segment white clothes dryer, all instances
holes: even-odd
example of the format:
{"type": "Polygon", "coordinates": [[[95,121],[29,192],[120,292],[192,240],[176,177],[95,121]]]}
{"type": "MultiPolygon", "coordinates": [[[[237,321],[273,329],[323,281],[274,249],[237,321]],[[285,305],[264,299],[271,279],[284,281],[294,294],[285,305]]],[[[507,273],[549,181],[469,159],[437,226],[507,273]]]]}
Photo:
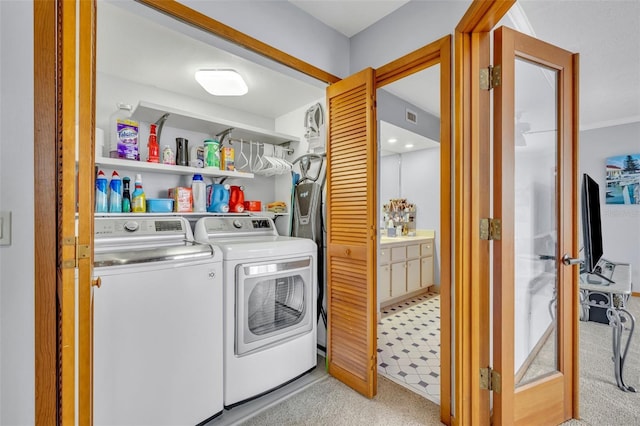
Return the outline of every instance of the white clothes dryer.
{"type": "Polygon", "coordinates": [[[219,249],[208,244],[194,243],[190,224],[182,217],[134,215],[95,218],[95,236],[94,277],[101,279],[101,286],[94,290],[94,385],[93,400],[95,425],[157,425],[200,424],[223,412],[222,383],[223,376],[222,333],[222,256],[219,249]]]}
{"type": "Polygon", "coordinates": [[[316,348],[316,243],[307,239],[279,236],[271,218],[240,216],[213,216],[202,218],[196,222],[194,233],[196,240],[219,246],[223,254],[224,298],[224,406],[230,407],[254,398],[281,386],[314,369],[317,363],[316,348]]]}

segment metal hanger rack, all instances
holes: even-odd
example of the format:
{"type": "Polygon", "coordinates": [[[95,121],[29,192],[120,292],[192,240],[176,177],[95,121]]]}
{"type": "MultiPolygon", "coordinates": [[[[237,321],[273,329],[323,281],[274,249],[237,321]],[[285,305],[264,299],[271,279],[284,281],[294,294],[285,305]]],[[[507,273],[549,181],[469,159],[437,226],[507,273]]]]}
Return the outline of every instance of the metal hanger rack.
{"type": "MultiPolygon", "coordinates": [[[[234,128],[229,128],[217,134],[216,137],[220,142],[220,147],[225,142],[225,138],[227,138],[227,142],[231,143],[243,143],[247,142],[255,145],[259,147],[265,145],[265,144],[277,146],[281,146],[283,151],[291,155],[294,151],[294,149],[287,146],[273,144],[265,142],[232,138],[231,139],[231,134],[234,128]]],[[[285,143],[288,144],[290,141],[285,143]]]]}

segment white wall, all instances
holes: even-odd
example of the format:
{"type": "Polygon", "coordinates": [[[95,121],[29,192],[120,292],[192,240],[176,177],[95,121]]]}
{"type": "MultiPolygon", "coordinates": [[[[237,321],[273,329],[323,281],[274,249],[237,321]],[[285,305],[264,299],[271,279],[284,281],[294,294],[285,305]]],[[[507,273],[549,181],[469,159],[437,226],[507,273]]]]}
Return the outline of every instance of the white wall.
{"type": "Polygon", "coordinates": [[[327,26],[302,10],[285,1],[237,1],[221,0],[215,1],[183,0],[182,3],[253,37],[336,76],[345,77],[349,75],[349,62],[350,42],[348,38],[335,30],[327,26]]]}
{"type": "Polygon", "coordinates": [[[0,425],[33,425],[35,420],[34,378],[34,240],[33,189],[34,184],[33,139],[33,3],[28,1],[0,1],[0,210],[7,210],[12,212],[12,242],[10,246],[0,246],[0,425]]]}
{"type": "Polygon", "coordinates": [[[640,293],[640,205],[617,205],[605,204],[605,191],[606,186],[605,169],[606,157],[640,153],[640,122],[628,124],[589,130],[580,132],[580,173],[587,173],[599,184],[601,205],[604,257],[613,261],[630,263],[632,267],[633,292],[640,293]]]}
{"type": "Polygon", "coordinates": [[[394,12],[351,38],[350,70],[353,74],[367,67],[376,68],[400,57],[451,33],[471,3],[469,0],[451,1],[440,1],[411,1],[398,9],[394,12]]]}

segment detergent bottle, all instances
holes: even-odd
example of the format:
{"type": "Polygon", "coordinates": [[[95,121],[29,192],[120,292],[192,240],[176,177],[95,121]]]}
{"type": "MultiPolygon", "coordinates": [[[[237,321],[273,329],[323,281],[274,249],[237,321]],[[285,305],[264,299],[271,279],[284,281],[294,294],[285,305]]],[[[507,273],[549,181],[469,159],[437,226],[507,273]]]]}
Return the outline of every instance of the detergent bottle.
{"type": "Polygon", "coordinates": [[[96,178],[95,182],[96,186],[95,199],[95,212],[100,213],[104,213],[108,212],[108,181],[103,171],[100,169],[96,178]]]}
{"type": "Polygon", "coordinates": [[[205,183],[201,174],[193,174],[191,189],[192,187],[193,207],[193,212],[206,212],[206,187],[205,183]]]}
{"type": "Polygon", "coordinates": [[[117,213],[122,212],[122,202],[123,198],[122,181],[118,173],[114,169],[112,176],[109,186],[109,212],[113,213],[117,213]]]}
{"type": "Polygon", "coordinates": [[[156,124],[150,124],[150,133],[148,141],[148,162],[159,163],[159,159],[160,155],[159,150],[159,145],[157,141],[156,130],[156,124]]]}
{"type": "Polygon", "coordinates": [[[207,204],[209,205],[208,212],[225,213],[229,212],[229,201],[230,193],[229,195],[230,185],[226,184],[214,184],[208,188],[211,188],[208,195],[209,201],[207,204]]]}

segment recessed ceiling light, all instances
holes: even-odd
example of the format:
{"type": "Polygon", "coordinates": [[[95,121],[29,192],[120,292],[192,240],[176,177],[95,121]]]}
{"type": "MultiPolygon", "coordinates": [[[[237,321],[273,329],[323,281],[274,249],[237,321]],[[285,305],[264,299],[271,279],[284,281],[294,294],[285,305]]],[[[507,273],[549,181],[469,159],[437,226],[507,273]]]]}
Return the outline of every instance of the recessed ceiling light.
{"type": "Polygon", "coordinates": [[[397,142],[397,139],[395,138],[390,138],[389,140],[388,138],[388,143],[391,143],[392,144],[397,142]]]}
{"type": "Polygon", "coordinates": [[[414,144],[410,143],[406,144],[405,143],[405,148],[410,149],[414,147],[414,144]]]}
{"type": "Polygon", "coordinates": [[[234,70],[230,69],[202,69],[195,72],[195,80],[209,93],[216,96],[240,96],[246,94],[248,91],[248,87],[240,74],[234,70]]]}

